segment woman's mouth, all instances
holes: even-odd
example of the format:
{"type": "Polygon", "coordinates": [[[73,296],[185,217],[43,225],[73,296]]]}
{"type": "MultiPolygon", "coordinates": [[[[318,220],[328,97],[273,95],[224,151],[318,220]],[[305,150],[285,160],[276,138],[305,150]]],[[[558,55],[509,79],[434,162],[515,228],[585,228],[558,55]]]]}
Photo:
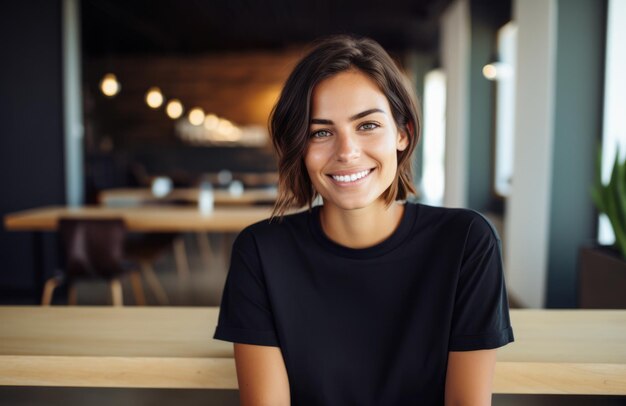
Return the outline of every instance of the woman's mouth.
{"type": "Polygon", "coordinates": [[[349,185],[357,182],[367,177],[374,169],[367,169],[349,174],[335,175],[328,175],[336,182],[334,183],[349,185]]]}

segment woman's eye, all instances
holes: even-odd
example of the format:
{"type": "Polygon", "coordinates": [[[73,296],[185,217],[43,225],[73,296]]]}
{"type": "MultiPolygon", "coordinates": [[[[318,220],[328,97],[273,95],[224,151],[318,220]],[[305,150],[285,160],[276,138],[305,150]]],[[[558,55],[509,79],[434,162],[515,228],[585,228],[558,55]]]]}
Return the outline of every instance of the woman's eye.
{"type": "Polygon", "coordinates": [[[314,131],[311,135],[311,138],[321,138],[328,137],[330,134],[330,132],[326,130],[320,130],[315,132],[314,131]]]}
{"type": "Polygon", "coordinates": [[[360,129],[367,130],[371,130],[375,129],[379,127],[376,123],[365,123],[360,126],[360,129]]]}

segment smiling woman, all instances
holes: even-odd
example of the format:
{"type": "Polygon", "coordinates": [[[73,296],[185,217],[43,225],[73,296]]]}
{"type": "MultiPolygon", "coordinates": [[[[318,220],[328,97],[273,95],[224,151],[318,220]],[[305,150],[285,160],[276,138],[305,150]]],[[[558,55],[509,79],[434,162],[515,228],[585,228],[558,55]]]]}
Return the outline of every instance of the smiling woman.
{"type": "Polygon", "coordinates": [[[420,133],[416,102],[399,69],[385,51],[372,40],[341,36],[324,39],[298,64],[287,81],[271,117],[271,133],[279,158],[279,196],[272,219],[247,227],[235,242],[214,338],[233,342],[242,405],[295,405],[490,404],[496,348],[513,341],[502,269],[500,240],[490,223],[477,212],[464,209],[450,209],[405,202],[413,188],[410,159],[420,133]],[[309,205],[309,210],[285,216],[286,210],[309,205]],[[313,207],[313,200],[320,195],[323,205],[313,207]]]}

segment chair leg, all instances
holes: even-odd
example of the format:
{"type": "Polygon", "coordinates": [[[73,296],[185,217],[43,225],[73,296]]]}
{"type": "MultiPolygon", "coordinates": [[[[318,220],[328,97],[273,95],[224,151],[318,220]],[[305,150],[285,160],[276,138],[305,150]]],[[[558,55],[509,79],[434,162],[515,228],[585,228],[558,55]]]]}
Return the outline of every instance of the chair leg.
{"type": "Polygon", "coordinates": [[[176,265],[177,270],[180,278],[186,280],[188,279],[190,274],[187,254],[184,240],[182,236],[176,237],[173,242],[173,248],[175,257],[176,265]]]}
{"type": "Polygon", "coordinates": [[[113,306],[123,306],[123,301],[122,286],[120,280],[116,278],[117,279],[112,279],[109,284],[111,292],[113,306]]]}
{"type": "Polygon", "coordinates": [[[141,276],[138,272],[130,272],[129,276],[136,304],[140,306],[146,306],[146,301],[143,289],[142,281],[141,276]]]}
{"type": "Polygon", "coordinates": [[[222,259],[221,263],[224,268],[228,269],[230,259],[232,243],[231,239],[231,235],[223,232],[221,240],[222,246],[222,259]]]}
{"type": "Polygon", "coordinates": [[[73,306],[77,305],[77,292],[75,284],[71,283],[70,283],[68,287],[68,305],[72,305],[73,306]]]}
{"type": "Polygon", "coordinates": [[[213,251],[209,241],[208,235],[203,232],[198,232],[196,234],[202,260],[207,271],[210,269],[211,259],[214,255],[213,256],[213,251]]]}
{"type": "Polygon", "coordinates": [[[52,300],[54,291],[59,285],[61,283],[61,279],[57,277],[54,277],[47,280],[44,286],[41,303],[42,306],[49,306],[52,300]]]}
{"type": "Polygon", "coordinates": [[[169,304],[169,300],[167,295],[160,282],[155,274],[151,265],[148,261],[141,261],[141,269],[144,276],[151,289],[155,295],[159,303],[163,305],[169,304]]]}

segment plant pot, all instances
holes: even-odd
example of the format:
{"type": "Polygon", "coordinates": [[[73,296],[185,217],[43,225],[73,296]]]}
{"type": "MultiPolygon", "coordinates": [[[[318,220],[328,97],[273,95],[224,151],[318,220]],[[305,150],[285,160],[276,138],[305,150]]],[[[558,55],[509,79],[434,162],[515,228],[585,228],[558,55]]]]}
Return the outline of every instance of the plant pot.
{"type": "Polygon", "coordinates": [[[582,247],[579,251],[579,275],[578,296],[580,308],[626,309],[626,261],[622,258],[617,250],[607,246],[595,246],[593,247],[582,247]]]}

